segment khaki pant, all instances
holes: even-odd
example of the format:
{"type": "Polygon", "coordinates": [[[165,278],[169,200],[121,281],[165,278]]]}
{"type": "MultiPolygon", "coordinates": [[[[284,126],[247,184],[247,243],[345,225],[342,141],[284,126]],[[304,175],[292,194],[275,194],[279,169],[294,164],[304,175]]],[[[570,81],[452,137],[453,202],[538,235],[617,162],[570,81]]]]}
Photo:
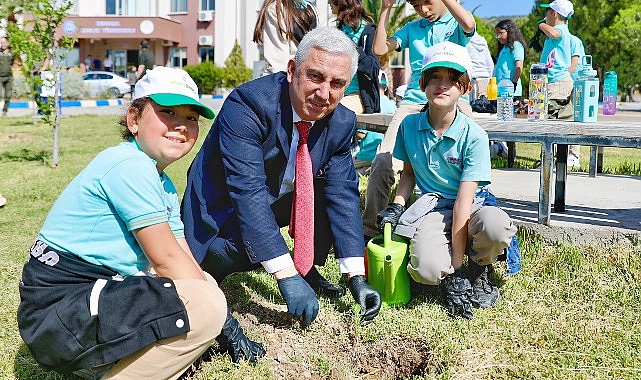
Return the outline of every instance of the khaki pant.
{"type": "MultiPolygon", "coordinates": [[[[386,207],[389,202],[392,187],[396,180],[396,174],[402,170],[403,166],[402,161],[392,157],[392,155],[399,127],[403,119],[409,114],[420,112],[424,105],[420,104],[401,103],[394,114],[386,131],[383,140],[377,149],[377,153],[372,163],[371,170],[366,191],[365,206],[363,216],[364,230],[364,234],[369,237],[377,236],[379,232],[376,225],[377,214],[386,207]]],[[[460,110],[465,114],[471,117],[472,111],[468,102],[463,100],[459,100],[458,105],[460,110]]]]}
{"type": "Polygon", "coordinates": [[[353,94],[346,95],[341,99],[340,103],[347,108],[351,110],[357,114],[361,114],[364,112],[364,108],[361,99],[360,95],[357,93],[351,93],[353,94]]]}
{"type": "MultiPolygon", "coordinates": [[[[408,272],[416,282],[429,285],[438,285],[445,276],[454,273],[454,269],[451,264],[451,235],[453,211],[449,209],[441,209],[430,212],[426,215],[410,242],[409,255],[408,272]]],[[[510,218],[501,208],[490,206],[483,206],[473,213],[468,224],[468,258],[482,266],[494,263],[497,258],[510,243],[513,236],[516,232],[516,227],[512,223],[510,218]]]]}
{"type": "MultiPolygon", "coordinates": [[[[559,119],[564,119],[573,118],[573,112],[574,112],[572,95],[573,87],[573,79],[569,76],[558,82],[548,83],[548,98],[550,101],[549,110],[554,112],[553,108],[555,107],[555,101],[567,102],[567,104],[558,107],[559,109],[557,114],[559,119]]],[[[574,156],[578,159],[580,155],[580,145],[568,145],[568,154],[574,156]]]]}
{"type": "Polygon", "coordinates": [[[207,273],[207,281],[188,279],[174,281],[178,293],[185,306],[189,320],[190,330],[187,334],[159,341],[137,352],[118,361],[105,375],[102,379],[176,379],[194,363],[212,344],[221,331],[227,315],[227,305],[225,297],[215,280],[207,273]]]}

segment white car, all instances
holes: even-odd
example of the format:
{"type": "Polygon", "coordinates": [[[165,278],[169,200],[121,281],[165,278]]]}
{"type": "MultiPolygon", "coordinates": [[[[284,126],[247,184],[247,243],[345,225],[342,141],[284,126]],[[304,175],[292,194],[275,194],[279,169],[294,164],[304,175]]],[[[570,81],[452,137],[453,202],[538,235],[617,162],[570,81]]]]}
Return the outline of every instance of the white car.
{"type": "Polygon", "coordinates": [[[131,87],[128,79],[120,76],[111,72],[99,71],[93,71],[82,74],[85,88],[87,89],[90,96],[95,97],[107,93],[113,97],[120,97],[131,92],[131,87]]]}

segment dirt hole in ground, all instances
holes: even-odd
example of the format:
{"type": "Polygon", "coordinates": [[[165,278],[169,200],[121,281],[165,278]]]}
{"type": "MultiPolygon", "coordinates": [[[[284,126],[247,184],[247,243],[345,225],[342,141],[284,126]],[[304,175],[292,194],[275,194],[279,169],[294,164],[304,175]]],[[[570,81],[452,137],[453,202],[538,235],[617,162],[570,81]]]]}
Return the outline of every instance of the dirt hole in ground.
{"type": "Polygon", "coordinates": [[[394,379],[404,379],[414,375],[421,375],[425,373],[428,365],[428,361],[430,353],[426,344],[418,339],[394,336],[378,341],[355,344],[351,353],[351,359],[358,369],[360,375],[370,375],[375,378],[394,379]]]}

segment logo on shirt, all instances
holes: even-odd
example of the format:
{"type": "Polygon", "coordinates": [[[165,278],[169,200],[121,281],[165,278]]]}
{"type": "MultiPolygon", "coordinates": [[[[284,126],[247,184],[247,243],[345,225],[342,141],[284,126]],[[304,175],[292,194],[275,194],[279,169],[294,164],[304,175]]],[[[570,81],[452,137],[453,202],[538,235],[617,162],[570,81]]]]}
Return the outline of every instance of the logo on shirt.
{"type": "Polygon", "coordinates": [[[462,159],[459,159],[461,158],[450,156],[452,157],[447,157],[446,160],[449,164],[456,165],[461,165],[462,163],[462,159]]]}

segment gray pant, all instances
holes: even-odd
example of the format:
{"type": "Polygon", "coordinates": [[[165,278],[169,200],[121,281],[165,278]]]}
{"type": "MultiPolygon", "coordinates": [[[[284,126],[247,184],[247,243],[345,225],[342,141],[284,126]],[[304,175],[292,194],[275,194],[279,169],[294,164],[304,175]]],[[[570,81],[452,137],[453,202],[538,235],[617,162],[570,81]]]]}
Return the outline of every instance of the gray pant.
{"type": "MultiPolygon", "coordinates": [[[[429,285],[438,285],[444,277],[454,272],[451,262],[451,235],[453,212],[451,207],[439,207],[444,203],[441,199],[435,209],[427,212],[418,225],[414,234],[410,241],[409,254],[408,272],[416,282],[429,285]]],[[[475,202],[468,225],[468,245],[467,250],[468,258],[481,265],[492,264],[510,243],[516,229],[507,213],[497,207],[491,206],[481,206],[482,202],[475,202]]]]}

